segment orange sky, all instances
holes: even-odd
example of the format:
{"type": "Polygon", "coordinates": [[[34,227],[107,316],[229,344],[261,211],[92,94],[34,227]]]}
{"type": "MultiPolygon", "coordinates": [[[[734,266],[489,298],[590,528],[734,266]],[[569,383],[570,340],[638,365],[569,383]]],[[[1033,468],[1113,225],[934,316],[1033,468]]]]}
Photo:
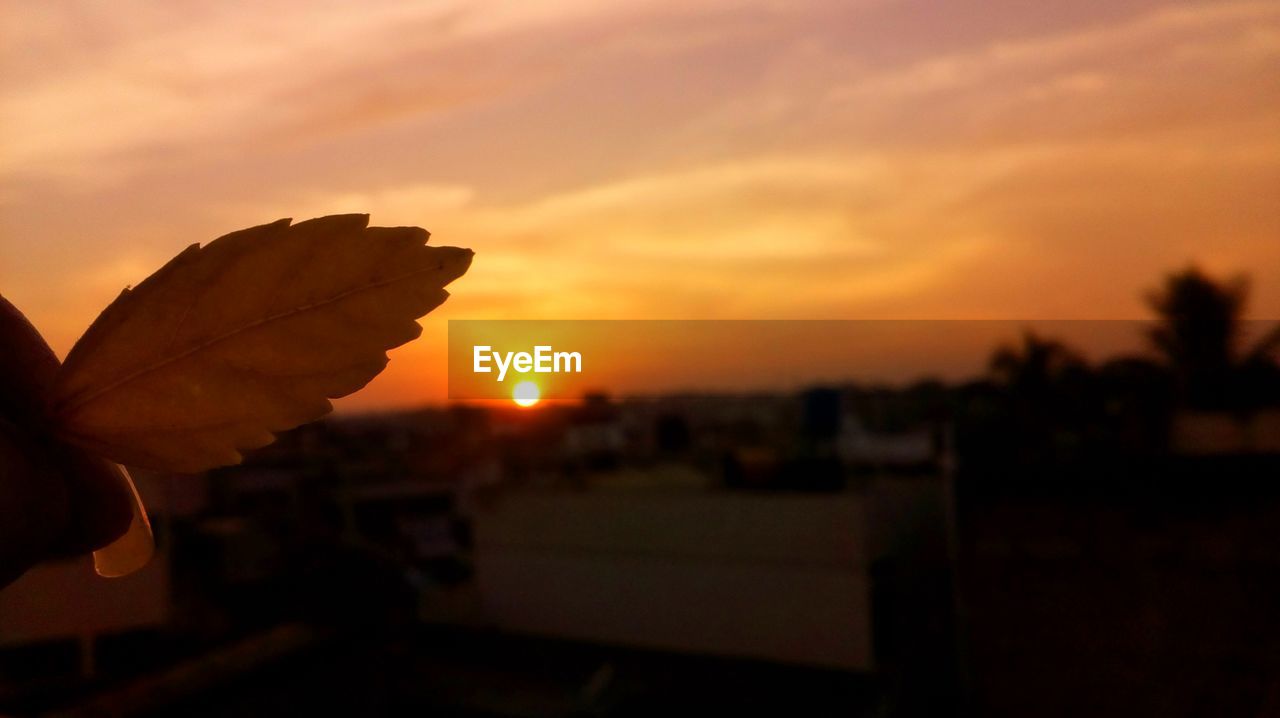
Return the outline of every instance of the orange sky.
{"type": "Polygon", "coordinates": [[[445,318],[1123,318],[1145,316],[1140,294],[1164,272],[1195,260],[1217,273],[1249,272],[1254,282],[1253,316],[1280,317],[1280,4],[1273,2],[889,2],[584,2],[120,2],[0,2],[0,291],[25,310],[62,354],[107,302],[191,242],[281,217],[367,210],[375,223],[425,225],[439,242],[473,247],[478,257],[446,306],[428,318],[424,340],[395,352],[389,372],[344,406],[361,408],[441,398],[445,318]]]}

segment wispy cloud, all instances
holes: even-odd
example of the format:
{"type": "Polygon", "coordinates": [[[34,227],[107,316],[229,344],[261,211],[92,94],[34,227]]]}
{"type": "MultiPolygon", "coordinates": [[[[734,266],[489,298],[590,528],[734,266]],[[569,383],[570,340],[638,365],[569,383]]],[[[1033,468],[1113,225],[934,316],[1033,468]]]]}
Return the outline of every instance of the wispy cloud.
{"type": "MultiPolygon", "coordinates": [[[[376,223],[427,225],[437,241],[474,246],[480,254],[445,316],[672,317],[1133,316],[1142,312],[1139,291],[1187,260],[1254,275],[1256,314],[1280,316],[1280,213],[1280,8],[1269,2],[1202,2],[1171,6],[1137,0],[1083,7],[928,2],[678,3],[671,0],[553,3],[302,2],[157,4],[123,0],[110,6],[16,2],[0,9],[0,283],[64,349],[131,274],[188,244],[255,222],[344,211],[370,211],[376,223]]],[[[414,385],[412,365],[381,380],[401,391],[414,385]]],[[[406,364],[428,361],[414,348],[406,364]]]]}

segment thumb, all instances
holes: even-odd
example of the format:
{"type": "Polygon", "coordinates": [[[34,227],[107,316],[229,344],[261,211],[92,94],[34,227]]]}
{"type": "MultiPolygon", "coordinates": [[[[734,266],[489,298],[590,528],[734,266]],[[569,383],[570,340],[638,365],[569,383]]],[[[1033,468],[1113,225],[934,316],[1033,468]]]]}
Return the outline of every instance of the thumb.
{"type": "Polygon", "coordinates": [[[44,412],[50,387],[59,367],[58,359],[35,328],[18,309],[0,295],[0,417],[0,586],[43,558],[81,553],[100,547],[124,533],[130,522],[132,497],[127,486],[120,481],[110,464],[56,438],[49,428],[44,412]]]}

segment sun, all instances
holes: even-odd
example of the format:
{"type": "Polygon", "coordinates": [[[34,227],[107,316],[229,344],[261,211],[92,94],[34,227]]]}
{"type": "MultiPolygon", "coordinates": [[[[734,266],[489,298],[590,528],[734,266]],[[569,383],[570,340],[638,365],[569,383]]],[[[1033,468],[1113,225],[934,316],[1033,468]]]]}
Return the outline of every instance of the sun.
{"type": "Polygon", "coordinates": [[[520,381],[513,389],[512,396],[514,403],[522,407],[531,407],[539,402],[540,398],[540,391],[538,386],[532,381],[520,381]]]}

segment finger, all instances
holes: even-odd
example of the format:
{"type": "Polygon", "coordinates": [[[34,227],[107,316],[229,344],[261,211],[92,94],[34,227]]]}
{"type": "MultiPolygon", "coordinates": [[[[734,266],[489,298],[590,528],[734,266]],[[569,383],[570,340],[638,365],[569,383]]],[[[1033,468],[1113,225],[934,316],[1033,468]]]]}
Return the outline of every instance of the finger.
{"type": "Polygon", "coordinates": [[[77,555],[101,548],[123,535],[129,527],[133,513],[131,489],[116,465],[88,454],[74,447],[63,445],[62,476],[67,486],[69,520],[66,529],[53,550],[62,555],[77,555]]]}
{"type": "Polygon", "coordinates": [[[31,456],[25,436],[6,423],[0,421],[0,587],[6,585],[44,557],[64,533],[69,520],[66,485],[57,477],[57,469],[41,458],[31,456]]]}
{"type": "Polygon", "coordinates": [[[15,557],[20,550],[34,552],[30,564],[44,557],[74,555],[102,547],[125,532],[130,522],[132,497],[127,482],[122,481],[115,466],[57,439],[49,429],[43,412],[60,362],[45,341],[20,311],[0,295],[0,411],[0,420],[7,426],[6,461],[0,468],[0,487],[11,510],[25,512],[0,523],[0,540],[10,545],[6,552],[15,557]]]}

